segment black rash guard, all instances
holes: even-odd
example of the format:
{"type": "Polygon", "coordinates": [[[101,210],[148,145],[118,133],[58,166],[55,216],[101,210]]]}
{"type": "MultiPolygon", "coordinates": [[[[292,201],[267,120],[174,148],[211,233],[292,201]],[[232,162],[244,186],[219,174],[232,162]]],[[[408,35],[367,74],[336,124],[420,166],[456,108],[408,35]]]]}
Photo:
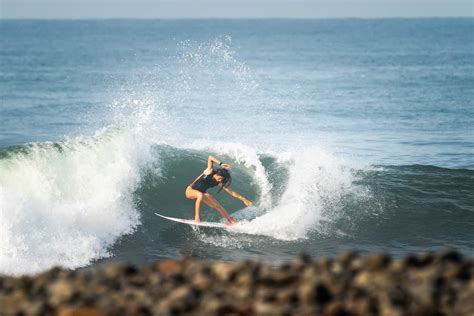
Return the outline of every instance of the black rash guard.
{"type": "Polygon", "coordinates": [[[215,179],[214,181],[213,175],[216,173],[215,170],[211,170],[213,171],[208,175],[203,174],[191,184],[191,188],[206,194],[207,189],[217,186],[219,184],[215,179]]]}

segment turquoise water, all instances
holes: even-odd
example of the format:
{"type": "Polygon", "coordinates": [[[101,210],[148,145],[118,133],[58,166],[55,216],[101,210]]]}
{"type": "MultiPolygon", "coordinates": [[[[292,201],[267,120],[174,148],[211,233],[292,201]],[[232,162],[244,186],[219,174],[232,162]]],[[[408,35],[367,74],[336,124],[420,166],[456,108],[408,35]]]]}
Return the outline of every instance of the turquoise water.
{"type": "MultiPolygon", "coordinates": [[[[71,21],[0,20],[0,273],[12,274],[37,272],[57,264],[75,268],[113,260],[140,262],[189,254],[205,258],[233,259],[255,257],[270,261],[283,261],[303,251],[313,255],[333,255],[345,248],[373,251],[384,250],[396,256],[449,245],[471,256],[474,252],[474,19],[211,20],[93,20],[71,21]],[[214,196],[243,222],[238,233],[212,230],[193,231],[189,227],[159,219],[152,213],[193,218],[193,202],[184,199],[184,189],[202,170],[210,153],[233,165],[233,188],[255,202],[257,208],[238,211],[244,205],[222,192],[214,196]]],[[[205,209],[202,216],[209,220],[220,220],[215,211],[205,209]]]]}

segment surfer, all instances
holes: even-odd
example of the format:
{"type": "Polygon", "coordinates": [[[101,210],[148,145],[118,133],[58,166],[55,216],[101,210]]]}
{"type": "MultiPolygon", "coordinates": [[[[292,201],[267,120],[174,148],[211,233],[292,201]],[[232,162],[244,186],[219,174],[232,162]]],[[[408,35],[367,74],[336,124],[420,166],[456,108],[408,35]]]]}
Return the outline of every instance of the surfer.
{"type": "Polygon", "coordinates": [[[186,188],[185,195],[187,199],[196,200],[195,205],[195,220],[198,224],[200,221],[200,210],[201,202],[203,202],[220,213],[224,217],[225,217],[230,224],[235,224],[237,223],[227,212],[213,196],[206,192],[210,187],[220,186],[219,193],[222,189],[235,198],[239,199],[247,206],[253,206],[252,202],[229,188],[232,180],[230,172],[231,165],[218,160],[214,156],[209,156],[207,168],[186,188]],[[214,163],[218,164],[221,167],[217,169],[212,168],[214,163]]]}

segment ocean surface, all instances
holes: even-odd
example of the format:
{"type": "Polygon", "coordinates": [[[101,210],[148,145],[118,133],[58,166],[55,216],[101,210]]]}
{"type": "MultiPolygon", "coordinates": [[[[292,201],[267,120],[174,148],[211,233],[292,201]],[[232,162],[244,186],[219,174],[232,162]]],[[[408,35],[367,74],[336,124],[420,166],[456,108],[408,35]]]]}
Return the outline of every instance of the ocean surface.
{"type": "MultiPolygon", "coordinates": [[[[474,18],[435,19],[217,20],[0,20],[0,274],[17,275],[42,271],[58,264],[70,268],[88,267],[118,260],[140,264],[158,259],[191,255],[199,258],[226,260],[256,258],[272,263],[283,262],[303,252],[313,256],[334,256],[344,248],[363,252],[384,251],[396,256],[448,246],[474,257],[474,18]],[[194,218],[194,202],[184,199],[185,187],[204,170],[209,154],[232,165],[233,189],[255,203],[250,209],[224,192],[210,191],[240,222],[235,230],[207,229],[194,230],[189,226],[164,220],[153,213],[183,218],[194,218]]],[[[218,213],[204,206],[201,220],[220,221],[218,213]]]]}

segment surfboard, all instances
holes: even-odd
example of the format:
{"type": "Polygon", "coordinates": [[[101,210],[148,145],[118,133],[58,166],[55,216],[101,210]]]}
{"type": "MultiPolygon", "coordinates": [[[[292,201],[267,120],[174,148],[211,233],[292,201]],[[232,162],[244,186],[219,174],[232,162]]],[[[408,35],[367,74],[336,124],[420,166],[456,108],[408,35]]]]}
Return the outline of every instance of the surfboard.
{"type": "Polygon", "coordinates": [[[225,223],[213,222],[200,221],[199,223],[196,223],[194,219],[183,219],[165,216],[157,213],[153,213],[156,215],[165,219],[176,222],[189,225],[203,227],[208,227],[223,228],[228,229],[234,227],[234,225],[230,225],[225,223]]]}

